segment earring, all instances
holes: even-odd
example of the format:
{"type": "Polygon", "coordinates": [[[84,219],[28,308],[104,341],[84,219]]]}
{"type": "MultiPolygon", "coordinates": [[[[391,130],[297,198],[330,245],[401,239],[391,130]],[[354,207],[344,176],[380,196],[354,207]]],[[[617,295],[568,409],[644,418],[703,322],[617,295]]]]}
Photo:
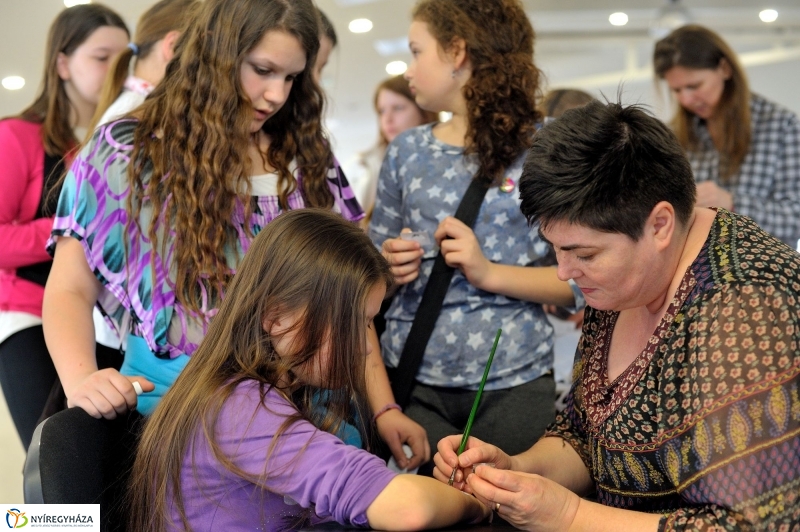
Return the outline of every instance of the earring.
{"type": "Polygon", "coordinates": [[[457,69],[453,69],[451,73],[451,78],[454,79],[458,75],[459,71],[457,69]]]}

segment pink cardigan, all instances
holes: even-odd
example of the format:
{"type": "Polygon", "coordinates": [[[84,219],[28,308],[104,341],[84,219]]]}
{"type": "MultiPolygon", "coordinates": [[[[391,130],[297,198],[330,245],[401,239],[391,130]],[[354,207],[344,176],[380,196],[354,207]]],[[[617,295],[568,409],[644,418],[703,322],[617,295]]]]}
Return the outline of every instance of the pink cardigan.
{"type": "Polygon", "coordinates": [[[42,125],[15,118],[0,121],[0,311],[21,311],[41,317],[44,288],[16,276],[16,268],[49,260],[45,247],[52,225],[52,218],[34,219],[42,195],[44,164],[44,148],[40,133],[42,125]]]}

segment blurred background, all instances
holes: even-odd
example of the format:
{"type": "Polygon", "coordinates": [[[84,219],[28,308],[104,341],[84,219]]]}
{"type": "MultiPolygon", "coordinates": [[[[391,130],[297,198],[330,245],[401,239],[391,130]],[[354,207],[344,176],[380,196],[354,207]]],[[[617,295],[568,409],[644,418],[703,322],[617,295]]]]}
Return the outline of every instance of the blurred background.
{"type": "MultiPolygon", "coordinates": [[[[718,32],[738,52],[750,78],[752,89],[800,114],[800,0],[522,0],[537,33],[535,60],[546,76],[546,89],[571,86],[614,99],[621,85],[623,101],[648,104],[659,117],[671,116],[668,95],[654,83],[650,64],[654,42],[674,28],[688,22],[703,24],[718,32]]],[[[339,40],[321,80],[329,98],[327,123],[340,162],[373,145],[377,138],[377,123],[372,105],[374,87],[389,73],[402,72],[402,63],[410,61],[406,36],[414,0],[316,0],[336,28],[339,40]],[[353,24],[355,30],[370,28],[361,34],[350,30],[349,25],[360,18],[370,21],[353,24]]],[[[0,117],[17,113],[32,101],[40,84],[47,27],[64,6],[64,0],[1,0],[0,5],[0,77],[21,76],[26,84],[19,90],[0,89],[0,117]]],[[[138,16],[152,4],[151,0],[107,0],[103,2],[123,16],[133,32],[138,16]]]]}
{"type": "MultiPolygon", "coordinates": [[[[614,100],[619,89],[625,103],[646,103],[658,117],[667,118],[673,113],[667,91],[655,84],[650,63],[654,42],[676,27],[691,21],[715,29],[737,52],[748,73],[752,90],[800,114],[800,0],[523,0],[537,34],[534,59],[546,76],[545,88],[574,87],[614,100]]],[[[329,101],[326,121],[338,159],[342,161],[374,145],[379,135],[372,100],[375,86],[388,75],[401,73],[409,58],[406,36],[414,0],[316,0],[337,29],[339,42],[321,79],[329,101]]],[[[0,118],[15,114],[32,102],[40,86],[47,28],[61,9],[74,0],[0,0],[0,118]],[[16,77],[22,78],[25,84],[12,90],[16,77]]],[[[0,504],[22,502],[22,468],[24,453],[0,394],[0,504]]],[[[152,4],[152,0],[107,0],[103,2],[122,15],[133,33],[139,15],[152,4]]]]}

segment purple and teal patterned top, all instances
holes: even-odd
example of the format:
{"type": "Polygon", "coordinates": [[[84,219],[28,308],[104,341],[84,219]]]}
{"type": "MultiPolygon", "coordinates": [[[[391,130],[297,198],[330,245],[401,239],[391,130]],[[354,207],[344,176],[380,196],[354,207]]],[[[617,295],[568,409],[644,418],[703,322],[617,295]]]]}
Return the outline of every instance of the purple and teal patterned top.
{"type": "MultiPolygon", "coordinates": [[[[205,333],[208,323],[200,321],[176,300],[174,289],[177,273],[172,266],[167,272],[163,264],[170,264],[175,233],[170,231],[167,240],[167,257],[161,257],[158,249],[154,250],[147,235],[152,210],[147,204],[142,207],[139,224],[128,224],[129,216],[126,208],[129,191],[127,172],[136,120],[124,119],[99,127],[92,140],[75,159],[67,175],[61,194],[48,248],[53,255],[57,236],[71,236],[81,242],[89,266],[104,287],[97,305],[121,334],[129,332],[144,339],[151,351],[161,358],[175,358],[182,354],[192,355],[205,333]],[[150,259],[155,251],[155,279],[150,259]]],[[[235,205],[233,222],[239,235],[235,248],[226,251],[229,266],[235,271],[238,262],[247,250],[251,240],[247,235],[245,222],[254,236],[281,212],[277,195],[253,195],[252,200],[252,214],[249,220],[244,220],[244,204],[235,205]]],[[[364,214],[336,162],[328,171],[328,182],[335,199],[333,209],[350,221],[359,221],[364,214]]],[[[305,208],[301,177],[297,175],[298,187],[288,198],[289,209],[305,208]]],[[[203,298],[200,308],[206,316],[214,316],[214,304],[203,298]]],[[[163,234],[159,231],[159,241],[164,242],[163,234]]]]}

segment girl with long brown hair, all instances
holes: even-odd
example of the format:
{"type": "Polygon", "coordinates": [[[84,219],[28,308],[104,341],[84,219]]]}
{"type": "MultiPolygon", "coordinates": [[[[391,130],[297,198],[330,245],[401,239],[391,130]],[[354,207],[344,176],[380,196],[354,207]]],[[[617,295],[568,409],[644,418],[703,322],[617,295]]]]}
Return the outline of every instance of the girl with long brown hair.
{"type": "Polygon", "coordinates": [[[388,144],[399,134],[408,129],[436,121],[437,114],[420,108],[416,103],[408,82],[402,74],[383,80],[376,88],[373,100],[373,107],[378,117],[379,132],[377,144],[370,149],[357,154],[353,161],[346,163],[344,167],[357,199],[367,214],[365,222],[369,221],[374,205],[380,168],[388,144]]]}
{"type": "Polygon", "coordinates": [[[197,348],[241,259],[256,234],[282,211],[307,207],[331,208],[353,222],[364,216],[332,156],[320,122],[324,97],[310,75],[319,44],[317,15],[311,0],[207,0],[178,40],[176,57],[170,62],[164,79],[132,116],[100,127],[75,161],[64,183],[50,245],[56,256],[44,303],[45,334],[70,406],[79,406],[96,417],[112,418],[134,408],[149,414],[197,348]],[[98,371],[93,359],[91,309],[95,302],[128,340],[123,369],[98,371]],[[146,393],[137,399],[134,379],[146,393]]]}
{"type": "Polygon", "coordinates": [[[117,56],[110,69],[110,74],[107,78],[93,120],[92,131],[98,126],[119,118],[139,106],[164,76],[168,62],[174,57],[174,48],[183,26],[191,21],[200,5],[199,0],[160,0],[144,12],[138,20],[133,40],[123,52],[117,56]],[[128,74],[133,60],[133,72],[128,74]]]}
{"type": "Polygon", "coordinates": [[[344,443],[332,434],[352,416],[351,404],[361,405],[358,418],[365,419],[365,362],[371,348],[368,327],[393,279],[387,263],[360,228],[325,210],[306,209],[284,213],[268,225],[253,241],[203,342],[147,423],[138,449],[130,490],[132,515],[131,530],[289,530],[310,522],[330,521],[387,530],[412,530],[445,526],[461,521],[480,521],[490,512],[474,498],[434,480],[413,475],[394,475],[378,457],[344,443]],[[323,406],[315,399],[320,389],[326,390],[323,406]]]}
{"type": "Polygon", "coordinates": [[[746,75],[733,50],[719,35],[707,28],[697,25],[687,25],[677,29],[656,44],[653,58],[656,76],[666,82],[679,106],[671,124],[691,163],[696,182],[699,206],[720,207],[751,217],[765,230],[794,248],[800,244],[800,120],[796,114],[750,91],[746,75]]]}
{"type": "Polygon", "coordinates": [[[370,236],[390,262],[399,289],[386,315],[386,330],[382,337],[382,352],[387,365],[396,368],[431,271],[437,249],[401,238],[401,230],[427,231],[439,245],[446,264],[456,269],[423,357],[406,413],[426,429],[432,448],[442,437],[460,432],[465,426],[495,330],[502,326],[503,333],[471,433],[521,452],[544,433],[546,425],[554,419],[553,337],[541,304],[572,306],[581,293],[558,279],[546,242],[526,222],[519,209],[517,186],[526,149],[531,145],[536,123],[542,120],[537,108],[540,72],[533,62],[534,31],[519,0],[422,0],[414,7],[409,39],[413,59],[405,75],[420,107],[435,112],[447,111],[453,114],[451,121],[411,129],[397,136],[388,148],[379,179],[376,205],[370,225],[370,236]],[[473,229],[452,216],[473,179],[488,189],[473,229]],[[535,405],[535,416],[524,405],[535,405]]]}
{"type": "MultiPolygon", "coordinates": [[[[46,347],[42,329],[42,300],[52,261],[44,248],[54,219],[57,185],[79,142],[85,135],[99,98],[102,85],[113,57],[124,49],[129,37],[125,23],[117,13],[100,4],[76,6],[62,11],[50,26],[45,55],[45,66],[41,91],[34,102],[17,116],[0,120],[0,243],[4,249],[0,259],[0,382],[18,433],[26,449],[56,380],[56,373],[46,347]]],[[[100,347],[98,353],[102,365],[120,365],[119,351],[114,352],[100,347]]]]}

